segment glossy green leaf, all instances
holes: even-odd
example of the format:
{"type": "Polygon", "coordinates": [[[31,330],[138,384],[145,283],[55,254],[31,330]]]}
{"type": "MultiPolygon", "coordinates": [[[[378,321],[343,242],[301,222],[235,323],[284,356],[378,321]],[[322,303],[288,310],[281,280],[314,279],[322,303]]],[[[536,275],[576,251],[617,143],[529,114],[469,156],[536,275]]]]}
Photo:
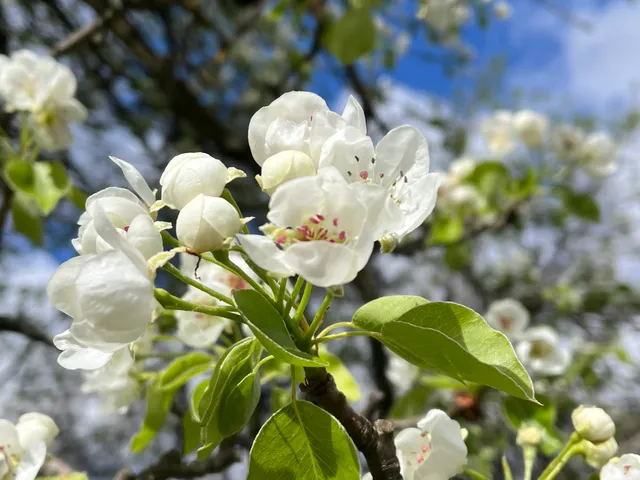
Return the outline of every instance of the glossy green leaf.
{"type": "Polygon", "coordinates": [[[371,11],[366,8],[359,8],[355,9],[350,9],[337,21],[331,24],[323,39],[326,49],[345,65],[349,65],[355,62],[359,58],[367,54],[374,48],[376,39],[376,28],[373,22],[373,16],[371,11]]]}
{"type": "Polygon", "coordinates": [[[41,246],[44,244],[44,235],[43,220],[35,202],[28,197],[19,193],[12,197],[11,208],[12,218],[15,231],[27,237],[35,244],[41,246]]]}
{"type": "Polygon", "coordinates": [[[600,212],[598,204],[595,201],[590,195],[577,193],[567,187],[561,186],[557,186],[552,189],[552,193],[561,200],[566,210],[571,214],[580,218],[593,222],[598,222],[600,218],[600,212]]]}
{"type": "Polygon", "coordinates": [[[183,417],[182,421],[183,431],[183,455],[186,455],[196,450],[200,446],[201,426],[198,422],[196,422],[191,413],[187,412],[183,417]]]}
{"type": "Polygon", "coordinates": [[[251,289],[235,290],[232,295],[248,326],[269,353],[278,359],[290,364],[305,367],[319,367],[328,366],[327,362],[320,359],[298,349],[289,334],[283,318],[273,305],[260,293],[251,289]]]}
{"type": "Polygon", "coordinates": [[[264,424],[257,436],[251,451],[247,480],[295,479],[300,480],[360,480],[360,467],[357,453],[352,441],[337,420],[320,408],[306,401],[296,401],[295,404],[287,405],[277,412],[264,424]]]}
{"type": "Polygon", "coordinates": [[[291,401],[291,390],[289,389],[281,388],[274,385],[271,389],[271,409],[272,413],[274,413],[290,403],[291,401]]]}
{"type": "Polygon", "coordinates": [[[146,398],[146,410],[144,420],[141,429],[133,438],[131,444],[131,450],[135,453],[139,453],[153,440],[164,425],[166,417],[169,411],[175,395],[176,390],[168,391],[164,391],[160,389],[158,382],[154,382],[147,387],[146,398]]]}
{"type": "Polygon", "coordinates": [[[413,308],[398,318],[384,323],[381,329],[382,336],[380,340],[393,351],[409,362],[422,368],[447,375],[460,381],[469,381],[489,386],[506,392],[517,397],[535,401],[534,390],[530,377],[518,359],[510,342],[503,334],[490,328],[481,316],[469,308],[451,302],[433,302],[413,308]]]}
{"type": "Polygon", "coordinates": [[[328,352],[325,346],[320,345],[319,353],[319,357],[329,363],[329,366],[325,368],[333,377],[339,390],[344,393],[346,397],[350,402],[354,402],[360,399],[361,396],[359,387],[355,379],[340,358],[328,352]]]}
{"type": "Polygon", "coordinates": [[[159,388],[163,390],[170,390],[178,388],[195,376],[204,372],[212,366],[212,357],[206,353],[198,352],[192,352],[174,360],[167,368],[160,373],[160,383],[159,388]]]}
{"type": "Polygon", "coordinates": [[[35,183],[35,188],[34,197],[36,201],[45,215],[49,214],[55,207],[60,199],[66,196],[71,188],[71,184],[65,169],[61,164],[48,162],[39,162],[34,165],[35,183]]]}
{"type": "Polygon", "coordinates": [[[428,303],[428,300],[417,296],[399,295],[382,297],[367,303],[358,309],[353,315],[352,322],[357,326],[365,330],[381,333],[384,324],[397,319],[414,308],[428,303]]]}
{"type": "Polygon", "coordinates": [[[263,349],[256,338],[247,338],[235,344],[227,350],[216,366],[207,386],[198,403],[198,414],[202,426],[201,437],[204,446],[198,453],[203,456],[214,449],[224,438],[240,430],[248,420],[256,406],[260,395],[259,378],[253,375],[253,370],[263,349]]]}
{"type": "Polygon", "coordinates": [[[33,194],[35,192],[36,182],[36,178],[33,164],[31,164],[22,160],[12,160],[5,165],[4,174],[8,184],[13,191],[29,194],[33,194]]]}

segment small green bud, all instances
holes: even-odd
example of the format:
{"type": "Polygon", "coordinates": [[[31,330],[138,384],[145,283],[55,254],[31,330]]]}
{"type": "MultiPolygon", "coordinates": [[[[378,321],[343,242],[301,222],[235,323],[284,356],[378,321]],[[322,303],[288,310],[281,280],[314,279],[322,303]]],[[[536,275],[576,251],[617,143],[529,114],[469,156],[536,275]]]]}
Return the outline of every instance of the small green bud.
{"type": "Polygon", "coordinates": [[[382,254],[391,253],[396,248],[397,242],[395,237],[391,234],[387,234],[379,239],[380,246],[380,250],[382,254]]]}

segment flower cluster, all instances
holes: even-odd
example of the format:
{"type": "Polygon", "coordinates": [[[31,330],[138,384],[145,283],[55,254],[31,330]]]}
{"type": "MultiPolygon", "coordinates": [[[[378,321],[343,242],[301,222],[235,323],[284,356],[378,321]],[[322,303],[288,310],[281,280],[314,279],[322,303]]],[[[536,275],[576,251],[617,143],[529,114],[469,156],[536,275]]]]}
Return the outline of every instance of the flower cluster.
{"type": "Polygon", "coordinates": [[[9,57],[0,54],[0,96],[4,101],[6,110],[12,112],[26,112],[27,122],[41,148],[56,150],[67,148],[73,142],[69,124],[83,122],[87,116],[86,108],[75,98],[77,84],[75,76],[69,68],[48,56],[40,56],[28,50],[18,50],[9,57]]]}
{"type": "Polygon", "coordinates": [[[0,480],[31,480],[35,479],[46,458],[48,448],[59,433],[59,429],[51,418],[41,413],[31,412],[21,416],[16,425],[5,419],[0,419],[0,480]]]}
{"type": "Polygon", "coordinates": [[[587,133],[580,128],[570,125],[556,125],[551,132],[549,119],[543,114],[526,109],[513,112],[506,110],[498,110],[491,116],[483,120],[481,124],[481,132],[489,150],[493,154],[500,156],[505,156],[514,152],[520,143],[529,148],[542,149],[546,148],[552,152],[569,166],[580,166],[589,174],[597,178],[609,176],[616,171],[615,153],[616,147],[614,142],[606,133],[600,132],[587,133]]]}
{"type": "Polygon", "coordinates": [[[501,331],[515,343],[515,349],[521,361],[535,372],[541,375],[561,375],[570,364],[571,358],[570,352],[562,348],[558,334],[554,329],[546,325],[529,327],[530,315],[526,308],[516,300],[510,298],[493,302],[489,307],[485,315],[486,322],[495,329],[501,331]]]}
{"type": "MultiPolygon", "coordinates": [[[[417,427],[408,428],[401,431],[394,439],[403,478],[407,480],[447,479],[462,472],[467,462],[467,448],[463,439],[463,432],[458,422],[452,419],[443,411],[435,409],[429,411],[425,417],[417,423],[417,427]]],[[[371,479],[371,473],[363,476],[363,480],[371,479]]]]}

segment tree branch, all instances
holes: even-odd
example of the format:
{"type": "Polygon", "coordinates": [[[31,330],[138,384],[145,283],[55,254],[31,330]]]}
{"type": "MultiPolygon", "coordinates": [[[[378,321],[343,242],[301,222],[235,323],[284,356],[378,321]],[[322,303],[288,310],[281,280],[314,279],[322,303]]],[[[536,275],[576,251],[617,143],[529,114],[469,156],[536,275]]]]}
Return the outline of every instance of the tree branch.
{"type": "Polygon", "coordinates": [[[86,41],[91,40],[93,36],[100,32],[115,16],[124,12],[124,9],[113,10],[115,9],[107,9],[95,20],[89,24],[77,30],[56,45],[52,52],[52,56],[56,57],[65,54],[69,52],[86,41]]]}
{"type": "Polygon", "coordinates": [[[35,342],[41,343],[50,347],[55,348],[52,340],[50,336],[35,326],[29,323],[25,318],[19,317],[14,318],[2,316],[0,316],[0,333],[4,331],[7,332],[11,332],[20,334],[35,342]]]}
{"type": "Polygon", "coordinates": [[[370,471],[374,480],[402,480],[399,463],[393,438],[394,423],[386,420],[377,420],[374,425],[365,417],[357,413],[349,404],[344,394],[338,389],[332,376],[323,368],[305,368],[306,378],[305,383],[300,385],[301,390],[306,393],[324,409],[335,417],[343,426],[353,441],[356,447],[363,453],[370,471]]]}

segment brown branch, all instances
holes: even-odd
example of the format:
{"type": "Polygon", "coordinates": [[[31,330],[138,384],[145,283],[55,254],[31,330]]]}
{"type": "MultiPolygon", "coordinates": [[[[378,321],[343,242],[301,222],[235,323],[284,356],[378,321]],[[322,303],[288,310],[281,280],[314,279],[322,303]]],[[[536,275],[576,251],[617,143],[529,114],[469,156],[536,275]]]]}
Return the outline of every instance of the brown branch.
{"type": "Polygon", "coordinates": [[[123,469],[116,473],[114,480],[166,480],[170,478],[190,479],[224,471],[233,464],[240,461],[241,457],[235,447],[235,439],[231,437],[222,442],[216,455],[212,455],[208,458],[204,460],[199,460],[187,463],[182,463],[182,459],[180,453],[174,450],[168,452],[161,457],[158,462],[152,465],[138,474],[133,473],[130,469],[123,469]]]}
{"type": "Polygon", "coordinates": [[[12,318],[10,317],[0,316],[0,333],[7,332],[18,333],[33,341],[55,348],[51,337],[47,334],[28,322],[25,318],[19,317],[12,318]]]}
{"type": "Polygon", "coordinates": [[[344,394],[338,389],[332,376],[323,368],[305,369],[306,377],[305,383],[300,385],[301,390],[306,393],[324,409],[331,414],[341,423],[356,446],[363,454],[374,480],[402,480],[399,463],[393,438],[394,423],[386,420],[377,420],[374,425],[365,417],[357,413],[349,404],[344,394]]]}
{"type": "Polygon", "coordinates": [[[57,44],[54,48],[52,54],[55,57],[68,53],[86,41],[90,41],[93,37],[106,27],[109,22],[117,15],[123,14],[124,10],[122,9],[106,9],[99,17],[89,24],[79,29],[72,33],[66,38],[57,44]]]}

